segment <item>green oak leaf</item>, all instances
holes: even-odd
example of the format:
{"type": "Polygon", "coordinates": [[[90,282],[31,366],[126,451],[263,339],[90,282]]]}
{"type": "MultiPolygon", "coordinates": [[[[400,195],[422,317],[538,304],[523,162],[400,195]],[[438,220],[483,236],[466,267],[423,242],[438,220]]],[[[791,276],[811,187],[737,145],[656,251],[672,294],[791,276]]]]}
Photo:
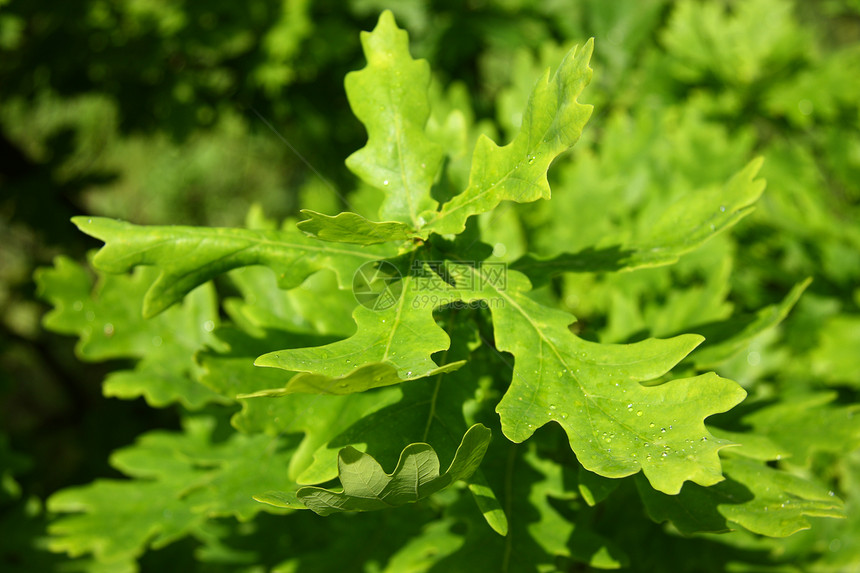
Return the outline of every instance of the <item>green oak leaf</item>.
{"type": "MultiPolygon", "coordinates": [[[[305,372],[292,377],[284,388],[267,389],[248,394],[239,395],[240,398],[282,396],[294,393],[308,393],[341,395],[367,391],[371,389],[394,385],[404,381],[397,375],[397,369],[386,363],[369,363],[361,366],[346,375],[334,377],[305,372]]],[[[458,361],[430,371],[425,376],[436,375],[454,370],[463,365],[466,361],[458,361]]]]}
{"type": "Polygon", "coordinates": [[[405,224],[397,221],[379,222],[373,222],[355,213],[346,212],[331,216],[305,209],[300,212],[309,218],[298,223],[297,227],[304,232],[321,240],[367,245],[392,241],[398,241],[409,240],[417,235],[405,224]]]}
{"type": "Polygon", "coordinates": [[[438,366],[430,356],[449,347],[450,339],[443,329],[438,326],[433,316],[433,309],[442,302],[428,298],[426,276],[434,276],[437,283],[439,279],[413,253],[410,266],[422,265],[423,273],[399,273],[382,294],[391,294],[390,300],[380,298],[375,309],[361,304],[352,313],[358,330],[352,337],[324,346],[276,351],[261,356],[256,360],[257,365],[313,374],[331,378],[350,377],[346,382],[314,378],[314,384],[323,384],[330,388],[345,383],[343,390],[348,390],[352,384],[356,388],[365,388],[396,383],[391,377],[382,376],[376,381],[367,375],[378,376],[380,370],[376,368],[355,370],[369,364],[388,364],[396,369],[397,375],[401,380],[410,380],[429,376],[458,367],[453,364],[438,366]]]}
{"type": "Polygon", "coordinates": [[[601,344],[580,339],[567,328],[575,320],[570,314],[541,305],[527,296],[531,286],[524,275],[509,270],[503,283],[480,268],[460,265],[458,275],[472,274],[473,291],[460,290],[463,301],[486,299],[493,315],[496,349],[513,354],[515,363],[510,387],[497,406],[504,434],[514,442],[522,442],[548,422],[557,422],[567,433],[571,447],[585,469],[605,477],[620,478],[642,470],[655,489],[671,494],[678,492],[686,479],[707,486],[722,480],[718,451],[730,443],[715,438],[704,426],[704,417],[732,409],[747,393],[735,383],[711,373],[649,386],[640,384],[662,376],[703,341],[700,336],[683,335],[668,339],[649,339],[631,344],[601,344]]]}
{"type": "Polygon", "coordinates": [[[346,74],[345,85],[350,105],[355,115],[364,125],[368,133],[367,145],[347,158],[346,165],[367,183],[386,192],[380,211],[380,218],[407,223],[416,228],[421,226],[421,212],[435,210],[436,202],[429,194],[442,162],[444,150],[427,136],[424,129],[431,112],[427,92],[431,76],[429,64],[424,60],[413,60],[409,54],[407,33],[397,28],[392,13],[386,10],[381,15],[373,33],[361,32],[361,43],[368,62],[364,69],[346,74]]]}
{"type": "MultiPolygon", "coordinates": [[[[538,455],[537,448],[493,441],[482,466],[486,474],[495,476],[494,489],[504,492],[504,505],[510,519],[510,529],[505,537],[496,535],[482,523],[482,519],[467,502],[449,506],[444,517],[460,521],[461,529],[451,528],[448,534],[457,540],[456,551],[443,553],[435,557],[433,571],[560,571],[559,563],[568,560],[586,564],[597,569],[616,569],[629,563],[623,548],[594,529],[592,510],[580,504],[564,478],[564,466],[553,460],[538,455]]],[[[569,566],[561,570],[576,570],[575,566],[569,566]]]]}
{"type": "Polygon", "coordinates": [[[200,368],[199,383],[231,401],[236,400],[239,396],[279,386],[284,383],[285,376],[283,372],[253,367],[254,358],[270,350],[301,346],[309,343],[330,341],[331,337],[316,336],[273,329],[255,329],[250,333],[231,326],[217,328],[214,334],[219,348],[208,347],[196,353],[195,360],[200,368]]]}
{"type": "Polygon", "coordinates": [[[846,385],[856,389],[860,387],[860,379],[857,374],[860,370],[860,354],[857,350],[860,346],[860,317],[855,314],[845,314],[828,318],[822,327],[819,336],[818,346],[810,354],[812,372],[819,378],[824,380],[833,385],[846,385]]]}
{"type": "Polygon", "coordinates": [[[662,265],[676,261],[680,256],[698,247],[716,234],[730,228],[752,211],[753,205],[765,190],[765,181],[756,177],[764,161],[760,157],[750,162],[724,185],[699,191],[672,204],[664,211],[645,237],[641,238],[631,262],[636,267],[662,265]]]}
{"type": "Polygon", "coordinates": [[[816,452],[828,452],[839,455],[847,454],[860,448],[860,405],[855,403],[843,405],[834,403],[838,397],[837,392],[822,392],[822,393],[794,395],[786,399],[764,407],[744,416],[742,422],[753,429],[754,434],[768,438],[785,450],[788,463],[806,467],[816,452]]]}
{"type": "Polygon", "coordinates": [[[111,273],[123,273],[138,265],[154,265],[161,273],[144,298],[143,313],[145,317],[153,317],[180,300],[194,288],[227,271],[245,266],[262,265],[269,267],[276,274],[280,288],[295,287],[316,271],[327,268],[336,272],[341,288],[349,286],[355,271],[362,265],[396,253],[388,246],[372,247],[328,244],[314,239],[295,229],[265,230],[171,226],[139,226],[106,218],[90,217],[76,217],[72,220],[83,232],[106,242],[92,260],[96,269],[111,273]]]}
{"type": "MultiPolygon", "coordinates": [[[[478,469],[491,437],[491,430],[480,424],[476,424],[467,431],[446,473],[440,474],[439,457],[429,444],[415,443],[408,445],[402,452],[396,468],[388,475],[374,458],[351,447],[344,448],[340,453],[338,461],[339,477],[343,487],[343,491],[334,491],[316,487],[303,487],[296,492],[296,498],[316,513],[323,516],[346,511],[375,511],[418,501],[449,486],[456,481],[467,479],[478,469]]],[[[256,500],[279,507],[294,507],[291,494],[276,493],[255,496],[256,500]]]]}
{"type": "MultiPolygon", "coordinates": [[[[346,446],[359,446],[383,465],[395,465],[399,457],[404,443],[419,442],[432,443],[437,454],[446,459],[454,456],[462,435],[476,420],[465,413],[477,409],[478,379],[488,376],[483,361],[472,359],[463,368],[449,374],[437,374],[423,383],[408,384],[398,388],[403,392],[401,399],[352,422],[331,437],[329,441],[315,452],[313,463],[296,479],[300,483],[320,483],[335,478],[339,450],[346,446]]],[[[469,489],[489,525],[502,536],[507,529],[507,520],[494,492],[479,469],[469,480],[469,489]]],[[[449,324],[455,344],[441,358],[446,361],[469,356],[474,346],[474,325],[469,321],[455,320],[455,313],[451,314],[449,324]]]]}
{"type": "MultiPolygon", "coordinates": [[[[315,471],[310,477],[301,477],[314,462],[314,454],[351,425],[400,399],[402,393],[396,388],[385,388],[377,391],[339,396],[315,394],[292,394],[277,398],[241,399],[242,410],[233,416],[232,424],[238,431],[248,434],[262,433],[272,437],[288,434],[303,434],[302,438],[289,462],[288,478],[302,484],[318,483],[336,476],[336,453],[331,462],[331,473],[320,479],[315,471]]],[[[221,344],[219,349],[209,349],[196,354],[202,370],[201,383],[219,393],[232,399],[283,384],[284,372],[272,369],[255,367],[254,360],[258,355],[287,346],[294,346],[299,338],[293,333],[267,330],[262,334],[250,334],[234,328],[221,328],[215,333],[221,344]]]]}
{"type": "Polygon", "coordinates": [[[783,321],[813,280],[809,278],[793,287],[780,304],[766,306],[750,315],[733,317],[726,320],[690,328],[705,337],[706,342],[689,357],[699,369],[713,368],[721,362],[732,357],[746,347],[752,339],[783,321]]]}
{"type": "Polygon", "coordinates": [[[343,338],[353,333],[352,313],[357,302],[353,293],[338,287],[337,278],[333,272],[321,271],[310,276],[299,286],[285,291],[278,287],[276,275],[264,267],[254,266],[232,270],[227,276],[243,297],[226,297],[223,302],[227,315],[245,331],[264,330],[285,330],[310,333],[310,335],[331,335],[343,338]]]}
{"type": "Polygon", "coordinates": [[[592,272],[625,271],[671,264],[678,261],[681,256],[699,247],[716,235],[728,230],[752,211],[756,202],[764,190],[765,181],[755,178],[764,160],[758,158],[750,163],[722,187],[711,188],[688,194],[668,207],[650,228],[647,235],[629,244],[597,248],[591,247],[575,253],[566,253],[548,259],[527,255],[516,261],[511,267],[526,274],[536,284],[541,284],[553,275],[563,272],[592,272]]]}
{"type": "Polygon", "coordinates": [[[67,553],[71,557],[78,557],[91,552],[99,562],[131,560],[140,555],[147,547],[160,548],[186,536],[206,521],[205,515],[196,512],[178,496],[182,486],[174,483],[152,482],[133,482],[113,480],[96,480],[84,486],[67,488],[49,498],[48,507],[52,512],[77,514],[62,516],[50,525],[48,531],[52,535],[47,545],[51,551],[67,553]]]}
{"type": "Polygon", "coordinates": [[[824,487],[787,472],[769,467],[763,462],[742,457],[729,456],[722,461],[727,480],[707,488],[687,483],[678,495],[668,496],[650,489],[642,480],[637,480],[637,485],[649,516],[656,521],[670,520],[683,533],[730,531],[740,526],[752,532],[773,537],[784,537],[811,527],[806,517],[844,517],[843,502],[824,487]]]}
{"type": "Polygon", "coordinates": [[[197,382],[196,367],[192,358],[195,351],[216,341],[211,333],[219,322],[214,291],[211,285],[204,285],[192,291],[181,304],[150,320],[143,319],[139,311],[143,298],[158,274],[153,268],[139,268],[130,276],[102,275],[94,287],[92,276],[84,267],[64,257],[58,257],[53,268],[41,268],[36,275],[40,296],[55,306],[44,318],[46,328],[60,333],[80,336],[76,349],[79,358],[91,361],[124,358],[140,359],[134,370],[113,370],[104,382],[104,395],[129,399],[143,396],[151,406],[162,407],[177,401],[194,410],[209,402],[224,402],[219,396],[197,382]]]}
{"type": "Polygon", "coordinates": [[[593,48],[593,41],[589,40],[584,46],[572,48],[551,78],[548,72],[538,82],[533,90],[523,115],[522,127],[513,141],[501,148],[486,136],[480,138],[475,147],[468,187],[445,204],[421,230],[423,237],[432,232],[440,234],[458,234],[465,229],[466,220],[471,216],[492,210],[502,201],[530,202],[551,197],[546,175],[549,166],[557,156],[575,144],[592,112],[592,106],[579,103],[576,99],[591,79],[592,73],[589,63],[593,48]]]}

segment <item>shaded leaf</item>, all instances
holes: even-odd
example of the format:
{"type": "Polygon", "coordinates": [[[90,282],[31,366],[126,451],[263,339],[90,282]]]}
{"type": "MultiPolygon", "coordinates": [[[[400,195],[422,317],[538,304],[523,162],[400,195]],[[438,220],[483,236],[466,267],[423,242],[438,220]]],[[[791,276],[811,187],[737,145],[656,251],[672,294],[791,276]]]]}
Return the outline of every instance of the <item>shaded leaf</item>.
{"type": "Polygon", "coordinates": [[[296,225],[300,230],[322,240],[367,245],[392,241],[400,241],[410,239],[416,235],[403,223],[392,221],[379,223],[370,221],[354,213],[346,212],[333,216],[326,215],[305,209],[300,212],[309,218],[300,222],[296,225]]]}
{"type": "MultiPolygon", "coordinates": [[[[469,429],[464,436],[451,464],[445,473],[441,475],[438,456],[429,444],[411,444],[404,449],[394,471],[387,475],[375,459],[351,447],[344,448],[338,456],[339,478],[343,486],[343,491],[334,491],[316,487],[305,487],[298,490],[296,497],[309,508],[323,516],[345,511],[374,511],[417,501],[447,487],[455,481],[469,478],[478,467],[488,446],[491,435],[490,430],[479,424],[469,429]]],[[[280,507],[294,507],[291,494],[276,493],[254,496],[259,501],[280,507]]]]}
{"type": "Polygon", "coordinates": [[[211,332],[219,322],[214,290],[210,285],[204,285],[190,293],[183,303],[150,320],[141,317],[139,306],[158,273],[153,269],[139,268],[130,276],[102,275],[94,287],[92,278],[85,268],[64,257],[58,257],[53,268],[39,270],[36,279],[41,297],[51,302],[55,306],[44,318],[45,327],[60,333],[80,336],[76,351],[83,360],[96,361],[119,358],[141,359],[133,370],[112,371],[104,383],[104,395],[129,399],[143,396],[151,406],[162,407],[177,401],[190,408],[198,408],[207,402],[222,401],[219,396],[197,382],[193,353],[207,344],[216,344],[211,332]]]}
{"type": "Polygon", "coordinates": [[[262,435],[251,437],[235,434],[225,442],[213,443],[210,436],[215,426],[210,419],[189,420],[183,433],[155,431],[142,436],[136,445],[117,451],[112,458],[113,465],[136,480],[98,480],[88,485],[66,489],[48,498],[48,510],[64,514],[49,526],[51,550],[65,552],[74,557],[90,553],[101,563],[137,558],[148,546],[157,549],[195,532],[214,516],[234,516],[245,521],[263,510],[278,511],[253,501],[251,495],[282,483],[290,453],[284,441],[262,435]]]}

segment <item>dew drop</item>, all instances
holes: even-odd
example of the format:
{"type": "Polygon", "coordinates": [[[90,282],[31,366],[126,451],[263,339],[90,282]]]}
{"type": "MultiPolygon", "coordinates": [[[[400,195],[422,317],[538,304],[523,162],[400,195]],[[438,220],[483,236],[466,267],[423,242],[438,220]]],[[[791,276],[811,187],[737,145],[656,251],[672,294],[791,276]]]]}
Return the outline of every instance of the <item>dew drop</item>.
{"type": "Polygon", "coordinates": [[[535,161],[535,157],[534,155],[530,155],[528,159],[528,163],[529,165],[533,165],[535,161]]]}
{"type": "Polygon", "coordinates": [[[81,311],[83,308],[83,302],[81,301],[75,301],[73,304],[73,310],[76,311],[81,311]]]}
{"type": "Polygon", "coordinates": [[[103,328],[104,335],[108,337],[109,337],[113,336],[114,332],[114,326],[110,323],[106,323],[103,328]]]}
{"type": "Polygon", "coordinates": [[[725,205],[721,205],[720,207],[720,211],[725,213],[726,209],[725,205]]]}
{"type": "Polygon", "coordinates": [[[666,432],[666,428],[661,428],[661,433],[665,433],[666,432]]]}
{"type": "Polygon", "coordinates": [[[408,376],[412,376],[412,371],[407,371],[406,375],[408,376]]]}
{"type": "Polygon", "coordinates": [[[642,416],[643,414],[644,413],[640,410],[636,412],[637,417],[638,416],[642,416]]]}
{"type": "Polygon", "coordinates": [[[649,425],[650,428],[654,428],[655,427],[655,423],[653,422],[652,421],[649,425]]]}
{"type": "Polygon", "coordinates": [[[555,410],[556,408],[557,407],[553,404],[552,404],[548,407],[552,410],[555,410]]]}
{"type": "Polygon", "coordinates": [[[209,320],[208,320],[204,322],[203,327],[207,332],[211,332],[214,330],[215,326],[213,321],[209,320]]]}
{"type": "MultiPolygon", "coordinates": [[[[389,184],[389,180],[384,180],[383,183],[384,186],[388,186],[389,184]]],[[[713,229],[713,226],[712,227],[713,229]]]]}

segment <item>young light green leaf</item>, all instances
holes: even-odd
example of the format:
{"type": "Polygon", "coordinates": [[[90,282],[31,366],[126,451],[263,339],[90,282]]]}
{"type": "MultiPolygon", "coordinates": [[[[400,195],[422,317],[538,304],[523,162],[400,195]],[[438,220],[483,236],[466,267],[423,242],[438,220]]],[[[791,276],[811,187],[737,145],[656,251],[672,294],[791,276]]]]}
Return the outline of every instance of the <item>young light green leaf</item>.
{"type": "Polygon", "coordinates": [[[686,479],[707,486],[722,480],[718,450],[730,444],[713,437],[704,426],[705,417],[731,409],[745,397],[745,391],[737,384],[711,373],[650,386],[639,384],[662,376],[703,341],[697,335],[683,335],[667,340],[649,339],[632,344],[601,344],[580,339],[567,328],[574,320],[570,314],[538,304],[526,295],[531,286],[521,273],[509,271],[504,285],[484,274],[481,269],[465,266],[459,273],[472,272],[480,291],[459,291],[464,300],[490,299],[497,349],[512,353],[516,362],[510,387],[497,406],[504,434],[515,443],[525,441],[542,425],[554,421],[563,427],[583,468],[606,477],[618,478],[642,471],[656,489],[670,494],[677,493],[686,479]]]}
{"type": "Polygon", "coordinates": [[[693,198],[684,198],[671,205],[661,216],[649,233],[636,248],[636,254],[632,256],[631,264],[635,267],[662,265],[676,261],[680,256],[696,248],[715,235],[731,227],[748,214],[765,189],[765,180],[755,178],[763,163],[762,157],[753,160],[723,186],[702,190],[693,198]]]}
{"type": "Polygon", "coordinates": [[[364,125],[368,133],[368,141],[365,147],[348,157],[346,163],[351,170],[369,184],[386,192],[380,211],[380,218],[407,223],[416,228],[422,225],[421,212],[435,210],[436,201],[431,198],[430,191],[441,164],[444,152],[440,146],[430,140],[425,133],[425,125],[430,114],[427,92],[430,80],[430,69],[426,60],[413,60],[409,54],[407,33],[397,28],[392,13],[386,10],[381,15],[373,33],[361,32],[361,42],[368,64],[364,69],[346,75],[345,85],[350,105],[355,115],[364,125]]]}
{"type": "Polygon", "coordinates": [[[853,314],[845,314],[829,318],[822,326],[819,336],[818,346],[810,354],[811,368],[816,377],[834,385],[845,385],[855,388],[860,388],[860,379],[857,375],[860,370],[860,354],[857,350],[860,346],[860,316],[853,314]]]}
{"type": "Polygon", "coordinates": [[[724,321],[704,325],[693,329],[706,338],[706,343],[689,357],[700,370],[713,368],[722,361],[731,357],[743,349],[755,337],[767,330],[774,327],[784,320],[813,279],[809,278],[794,287],[781,303],[762,308],[753,314],[747,316],[733,317],[724,321]]]}
{"type": "MultiPolygon", "coordinates": [[[[422,276],[415,276],[411,270],[404,274],[398,272],[376,301],[375,309],[360,304],[352,314],[358,329],[352,337],[325,346],[277,351],[260,356],[255,363],[259,366],[274,367],[292,371],[313,373],[332,378],[353,375],[348,383],[372,388],[375,383],[366,378],[367,371],[353,372],[356,368],[369,364],[388,364],[394,367],[400,380],[411,380],[431,375],[442,371],[430,356],[449,347],[450,339],[443,329],[438,326],[432,312],[441,302],[431,300],[423,289],[422,276]]],[[[412,259],[412,265],[421,264],[428,275],[433,273],[417,259],[412,259]]],[[[387,379],[380,379],[379,384],[387,384],[387,379]]],[[[337,384],[341,382],[332,381],[323,384],[337,384]]],[[[454,366],[442,366],[447,370],[454,366]]]]}
{"type": "Polygon", "coordinates": [[[592,73],[589,63],[593,48],[593,41],[589,40],[584,46],[572,49],[566,56],[553,76],[549,77],[549,71],[537,82],[524,112],[521,130],[510,144],[500,147],[483,135],[478,141],[473,156],[469,185],[466,190],[443,205],[442,209],[421,231],[425,237],[431,232],[442,234],[457,234],[464,231],[466,220],[471,216],[492,210],[502,201],[530,202],[551,196],[546,176],[547,170],[554,159],[576,143],[592,111],[592,106],[579,103],[576,99],[591,79],[592,73]]]}
{"type": "Polygon", "coordinates": [[[668,496],[654,491],[641,480],[637,480],[637,486],[650,517],[658,522],[669,520],[684,534],[725,531],[741,526],[752,532],[773,537],[784,537],[810,527],[807,517],[844,517],[843,502],[825,488],[787,472],[768,467],[765,463],[747,458],[731,456],[722,461],[727,478],[724,482],[706,488],[693,484],[687,484],[677,496],[668,496]]]}
{"type": "Polygon", "coordinates": [[[367,245],[393,241],[399,241],[408,240],[417,236],[406,224],[397,221],[379,222],[373,222],[355,213],[345,212],[331,216],[304,209],[300,212],[309,218],[296,224],[299,229],[316,238],[327,241],[367,245]]]}
{"type": "Polygon", "coordinates": [[[280,288],[293,288],[316,271],[327,268],[336,272],[341,288],[349,287],[355,270],[363,264],[395,254],[395,249],[390,246],[369,247],[327,244],[314,239],[297,230],[259,230],[170,226],[138,226],[105,218],[76,217],[72,220],[85,233],[105,241],[105,246],[94,256],[93,263],[97,269],[111,273],[123,273],[138,265],[154,265],[162,272],[144,297],[143,313],[145,317],[153,317],[178,301],[195,287],[229,270],[249,265],[264,265],[275,271],[280,288]]]}
{"type": "Polygon", "coordinates": [[[830,452],[836,454],[847,454],[860,448],[860,405],[856,404],[839,405],[834,403],[838,396],[834,391],[813,394],[792,396],[790,400],[780,401],[750,413],[742,419],[744,424],[751,427],[757,435],[767,437],[787,451],[788,463],[806,467],[816,452],[830,452]]]}
{"type": "Polygon", "coordinates": [[[763,162],[761,157],[750,163],[722,187],[706,189],[684,197],[670,206],[655,223],[647,235],[631,244],[599,248],[588,248],[576,253],[566,253],[547,259],[527,255],[516,261],[511,267],[524,273],[536,283],[544,283],[550,276],[563,272],[597,272],[634,270],[638,268],[668,265],[678,261],[681,256],[697,248],[716,235],[729,229],[751,212],[754,204],[761,195],[765,187],[765,181],[755,178],[763,162]]]}
{"type": "MultiPolygon", "coordinates": [[[[415,502],[447,487],[456,481],[469,478],[479,466],[491,438],[491,431],[479,423],[467,430],[447,471],[441,475],[438,456],[430,445],[421,443],[410,444],[402,452],[396,468],[388,475],[374,458],[351,447],[344,448],[339,455],[339,477],[343,486],[343,491],[332,491],[317,487],[304,487],[298,490],[296,497],[315,513],[323,516],[346,511],[373,511],[415,502]]],[[[292,507],[292,496],[274,492],[254,497],[259,501],[280,507],[292,507]]]]}

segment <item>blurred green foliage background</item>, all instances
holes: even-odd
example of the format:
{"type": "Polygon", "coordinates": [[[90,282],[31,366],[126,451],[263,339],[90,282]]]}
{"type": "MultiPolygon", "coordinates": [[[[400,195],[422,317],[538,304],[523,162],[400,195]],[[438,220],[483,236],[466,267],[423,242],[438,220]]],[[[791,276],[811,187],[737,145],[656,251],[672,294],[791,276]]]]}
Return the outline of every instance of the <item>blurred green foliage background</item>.
{"type": "MultiPolygon", "coordinates": [[[[414,55],[431,61],[439,101],[462,108],[479,131],[508,139],[519,126],[518,114],[536,77],[574,44],[595,37],[595,79],[582,98],[596,110],[571,160],[550,173],[559,201],[522,208],[505,219],[499,240],[516,250],[517,241],[547,254],[590,247],[606,236],[633,233],[659,193],[668,200],[684,189],[723,180],[756,155],[764,155],[768,188],[756,213],[734,231],[732,242],[715,246],[707,265],[679,266],[675,282],[692,288],[726,290],[736,310],[751,312],[778,301],[806,275],[815,279],[781,334],[787,344],[761,364],[750,359],[733,374],[742,383],[778,370],[791,386],[836,387],[843,401],[854,402],[860,381],[860,1],[724,0],[712,1],[606,0],[250,0],[246,2],[137,0],[0,0],[0,511],[0,570],[47,571],[58,558],[39,550],[46,521],[41,502],[59,488],[117,474],[106,463],[109,453],[149,427],[177,427],[175,412],[100,397],[100,380],[114,365],[78,363],[71,341],[43,331],[39,324],[46,307],[37,299],[31,273],[61,252],[80,259],[98,244],[76,231],[68,219],[77,214],[109,215],[142,224],[241,225],[250,206],[257,203],[274,219],[296,215],[299,206],[334,212],[356,185],[342,160],[364,142],[365,132],[349,110],[343,87],[344,74],[363,65],[358,31],[372,29],[380,11],[388,8],[409,32],[414,55]],[[729,257],[735,262],[730,281],[720,264],[729,257]],[[577,221],[602,221],[583,235],[577,221]],[[552,233],[531,232],[548,224],[552,233]]],[[[588,300],[591,281],[622,281],[613,277],[570,277],[565,288],[567,307],[606,341],[628,340],[644,329],[653,335],[671,334],[674,323],[655,324],[651,307],[667,308],[657,273],[651,283],[617,284],[615,298],[588,300]]],[[[678,313],[696,314],[698,302],[677,300],[678,313]]]]}

